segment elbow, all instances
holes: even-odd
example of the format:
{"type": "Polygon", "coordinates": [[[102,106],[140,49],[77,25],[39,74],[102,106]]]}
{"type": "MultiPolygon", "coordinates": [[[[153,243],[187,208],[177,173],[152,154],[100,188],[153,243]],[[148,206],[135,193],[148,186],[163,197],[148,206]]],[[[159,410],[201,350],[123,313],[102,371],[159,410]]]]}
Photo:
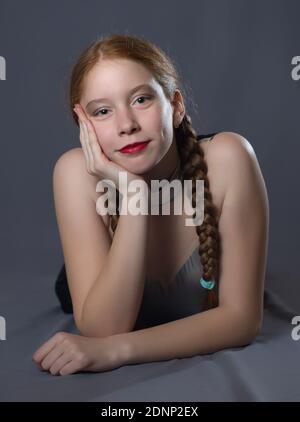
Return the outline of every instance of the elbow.
{"type": "Polygon", "coordinates": [[[231,336],[234,347],[241,347],[249,345],[255,341],[257,337],[260,332],[262,326],[263,316],[263,312],[247,312],[244,310],[238,309],[233,311],[232,307],[229,311],[229,332],[231,332],[231,336]],[[230,326],[235,328],[231,331],[230,326]]]}
{"type": "Polygon", "coordinates": [[[82,336],[89,337],[104,337],[98,334],[100,334],[99,332],[95,332],[95,330],[90,327],[86,324],[85,324],[81,321],[76,323],[77,328],[82,336]]]}
{"type": "Polygon", "coordinates": [[[243,325],[243,326],[239,328],[237,343],[237,347],[241,347],[249,345],[255,341],[257,337],[260,332],[262,323],[260,322],[256,324],[249,324],[249,326],[243,325]]]}
{"type": "Polygon", "coordinates": [[[123,324],[117,321],[114,321],[111,315],[108,315],[107,318],[103,319],[95,317],[94,313],[84,304],[82,309],[80,313],[74,313],[74,318],[76,326],[82,336],[89,337],[103,338],[119,334],[124,334],[133,331],[133,328],[128,326],[128,322],[125,326],[126,321],[122,321],[123,324]]]}
{"type": "Polygon", "coordinates": [[[118,334],[121,334],[130,332],[130,330],[122,329],[108,325],[106,321],[102,323],[97,323],[96,325],[95,321],[87,321],[82,318],[79,320],[75,320],[76,326],[82,336],[89,337],[99,338],[103,338],[111,336],[118,334]]]}
{"type": "Polygon", "coordinates": [[[85,305],[84,304],[80,312],[75,313],[75,309],[74,312],[74,319],[76,327],[79,331],[81,336],[90,337],[95,337],[99,338],[106,337],[110,335],[107,331],[107,327],[105,327],[105,324],[95,324],[95,320],[88,316],[85,305]]]}
{"type": "Polygon", "coordinates": [[[101,334],[99,328],[100,327],[95,327],[95,324],[92,324],[83,317],[83,313],[82,311],[81,316],[79,316],[74,313],[74,319],[76,327],[79,331],[81,336],[90,337],[104,337],[102,332],[101,334]]]}
{"type": "Polygon", "coordinates": [[[251,343],[255,341],[258,335],[260,334],[262,326],[262,321],[259,321],[258,323],[254,325],[252,331],[250,335],[250,341],[251,343]]]}
{"type": "Polygon", "coordinates": [[[85,325],[81,319],[75,317],[75,313],[74,315],[74,319],[76,327],[78,330],[81,336],[91,337],[90,332],[90,331],[87,326],[85,325]]]}
{"type": "Polygon", "coordinates": [[[81,319],[76,321],[75,321],[77,329],[78,329],[81,335],[86,337],[103,338],[112,335],[107,329],[101,325],[96,326],[95,323],[90,323],[81,319]]]}

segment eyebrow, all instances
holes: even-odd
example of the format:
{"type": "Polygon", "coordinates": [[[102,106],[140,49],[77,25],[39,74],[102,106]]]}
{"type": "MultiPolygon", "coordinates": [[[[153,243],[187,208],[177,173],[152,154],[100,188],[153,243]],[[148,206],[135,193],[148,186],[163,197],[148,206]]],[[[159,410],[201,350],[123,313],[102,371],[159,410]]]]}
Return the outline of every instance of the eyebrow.
{"type": "MultiPolygon", "coordinates": [[[[155,91],[153,87],[151,85],[147,84],[141,84],[133,88],[129,91],[129,95],[131,95],[137,91],[141,90],[139,89],[143,89],[147,88],[153,91],[153,92],[155,91]]],[[[90,107],[92,104],[102,102],[109,101],[109,99],[105,98],[101,98],[99,99],[95,99],[91,101],[86,105],[86,109],[90,107]]]]}

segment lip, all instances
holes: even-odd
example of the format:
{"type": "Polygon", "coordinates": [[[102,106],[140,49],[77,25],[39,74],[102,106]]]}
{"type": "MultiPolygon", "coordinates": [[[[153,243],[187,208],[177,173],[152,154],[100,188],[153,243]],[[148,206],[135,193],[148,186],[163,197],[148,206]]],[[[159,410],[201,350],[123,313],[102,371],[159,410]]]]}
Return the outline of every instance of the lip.
{"type": "Polygon", "coordinates": [[[140,141],[132,143],[127,145],[121,149],[119,151],[123,153],[134,153],[142,150],[146,148],[150,141],[151,140],[146,140],[148,141],[140,141]]]}

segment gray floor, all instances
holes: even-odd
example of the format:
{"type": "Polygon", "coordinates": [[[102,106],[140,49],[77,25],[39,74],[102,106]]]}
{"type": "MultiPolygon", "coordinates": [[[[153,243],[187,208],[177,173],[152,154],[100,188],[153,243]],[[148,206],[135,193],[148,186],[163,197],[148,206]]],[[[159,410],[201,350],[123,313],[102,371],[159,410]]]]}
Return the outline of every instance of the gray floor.
{"type": "Polygon", "coordinates": [[[212,354],[160,362],[124,366],[109,372],[97,373],[80,373],[62,377],[55,377],[46,372],[41,372],[31,360],[33,352],[45,341],[57,331],[77,332],[74,325],[72,315],[64,315],[60,309],[53,290],[54,277],[25,277],[21,274],[2,276],[1,284],[5,286],[0,298],[0,315],[5,316],[7,325],[6,340],[0,341],[0,401],[7,401],[163,401],[300,401],[300,370],[299,365],[300,341],[294,341],[291,336],[291,319],[296,314],[291,305],[287,305],[268,287],[265,296],[265,307],[263,327],[255,342],[243,348],[228,349],[212,354]]]}

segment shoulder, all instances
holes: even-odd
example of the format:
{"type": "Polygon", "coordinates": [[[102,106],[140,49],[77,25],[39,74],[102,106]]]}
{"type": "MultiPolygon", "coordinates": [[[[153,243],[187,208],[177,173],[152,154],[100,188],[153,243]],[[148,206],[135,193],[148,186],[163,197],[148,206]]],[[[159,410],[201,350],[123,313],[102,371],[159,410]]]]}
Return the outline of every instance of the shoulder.
{"type": "Polygon", "coordinates": [[[84,154],[82,148],[73,148],[71,149],[66,151],[59,156],[55,164],[54,169],[55,171],[59,171],[63,166],[63,168],[68,167],[68,170],[75,171],[76,171],[81,168],[84,163],[84,154]]]}
{"type": "MultiPolygon", "coordinates": [[[[64,192],[67,190],[75,189],[77,194],[82,192],[82,196],[85,196],[95,204],[99,197],[96,188],[100,178],[97,177],[88,173],[86,160],[82,148],[79,147],[68,150],[59,156],[54,166],[53,175],[53,184],[54,190],[58,190],[64,192]]],[[[107,227],[109,227],[109,215],[101,215],[102,220],[107,227]]]]}
{"type": "Polygon", "coordinates": [[[209,160],[215,159],[216,160],[221,161],[238,158],[243,159],[250,159],[254,157],[255,153],[253,148],[249,141],[242,135],[234,132],[220,132],[215,135],[212,140],[206,143],[206,159],[209,160]]]}
{"type": "Polygon", "coordinates": [[[201,144],[208,169],[208,176],[213,196],[215,191],[215,196],[219,204],[219,216],[221,213],[222,205],[226,195],[234,183],[242,183],[244,178],[251,178],[255,173],[259,172],[259,167],[255,152],[250,142],[243,135],[233,132],[220,132],[214,136],[211,141],[207,141],[201,144]]]}
{"type": "Polygon", "coordinates": [[[207,160],[214,168],[215,172],[222,174],[224,179],[231,183],[233,178],[237,177],[239,175],[241,179],[243,175],[251,177],[256,173],[260,171],[258,161],[253,147],[249,141],[243,136],[234,132],[222,132],[217,134],[211,142],[207,151],[207,160]]]}
{"type": "Polygon", "coordinates": [[[64,186],[67,190],[71,185],[74,186],[76,185],[76,189],[85,193],[88,193],[93,200],[95,200],[97,180],[95,176],[88,174],[87,167],[85,157],[82,148],[74,148],[67,151],[60,155],[55,163],[53,171],[53,180],[54,184],[64,186]]]}

